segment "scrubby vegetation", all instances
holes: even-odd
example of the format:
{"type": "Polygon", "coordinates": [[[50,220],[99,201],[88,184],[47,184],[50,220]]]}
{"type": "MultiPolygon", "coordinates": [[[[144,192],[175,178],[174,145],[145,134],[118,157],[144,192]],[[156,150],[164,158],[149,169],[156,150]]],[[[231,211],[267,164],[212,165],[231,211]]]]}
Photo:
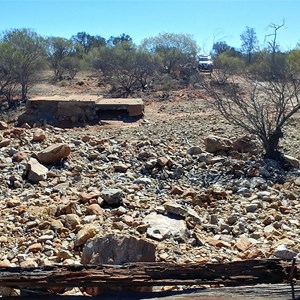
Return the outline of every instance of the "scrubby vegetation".
{"type": "Polygon", "coordinates": [[[281,155],[277,149],[283,126],[300,107],[299,96],[300,50],[297,48],[287,52],[280,51],[278,35],[284,24],[279,25],[271,24],[269,28],[271,32],[266,38],[265,47],[260,46],[254,28],[247,27],[241,34],[241,48],[237,49],[222,41],[215,42],[210,53],[214,60],[214,71],[212,76],[203,76],[198,69],[198,55],[202,52],[193,38],[187,34],[162,33],[154,37],[145,38],[140,45],[136,45],[130,36],[125,34],[116,37],[112,36],[107,40],[100,36],[92,36],[85,32],[80,32],[68,39],[60,37],[44,38],[34,31],[26,29],[15,29],[3,32],[0,38],[0,108],[2,110],[16,106],[27,99],[30,88],[35,82],[42,70],[49,69],[53,71],[53,84],[60,82],[61,86],[68,80],[74,79],[78,71],[83,70],[92,71],[99,75],[99,80],[110,87],[110,96],[116,97],[141,96],[143,92],[162,91],[162,99],[169,98],[169,91],[186,87],[195,88],[205,88],[215,100],[216,107],[224,117],[249,132],[257,135],[262,141],[266,156],[278,159],[281,155]]]}

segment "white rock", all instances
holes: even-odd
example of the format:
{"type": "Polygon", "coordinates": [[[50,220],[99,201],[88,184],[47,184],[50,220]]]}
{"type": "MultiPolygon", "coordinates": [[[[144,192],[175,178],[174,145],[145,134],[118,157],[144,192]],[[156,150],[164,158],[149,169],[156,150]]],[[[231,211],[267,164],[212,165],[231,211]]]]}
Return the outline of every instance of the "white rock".
{"type": "Polygon", "coordinates": [[[281,244],[275,249],[274,254],[277,257],[281,259],[288,260],[290,260],[294,258],[298,255],[298,253],[294,251],[287,248],[285,244],[281,244]]]}

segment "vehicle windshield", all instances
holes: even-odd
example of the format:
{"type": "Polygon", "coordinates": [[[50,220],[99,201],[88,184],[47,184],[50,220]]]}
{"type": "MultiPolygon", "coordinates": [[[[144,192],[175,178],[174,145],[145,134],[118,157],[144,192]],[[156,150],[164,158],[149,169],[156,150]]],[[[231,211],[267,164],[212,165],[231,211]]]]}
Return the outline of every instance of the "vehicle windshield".
{"type": "Polygon", "coordinates": [[[210,60],[209,57],[200,57],[199,60],[202,61],[209,61],[210,60]]]}

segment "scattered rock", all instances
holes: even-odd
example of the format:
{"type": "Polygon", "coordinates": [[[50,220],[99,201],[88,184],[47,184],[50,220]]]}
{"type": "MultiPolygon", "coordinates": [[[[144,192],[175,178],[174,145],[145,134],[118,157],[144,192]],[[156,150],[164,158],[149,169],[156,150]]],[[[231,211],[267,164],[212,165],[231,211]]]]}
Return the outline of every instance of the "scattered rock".
{"type": "Polygon", "coordinates": [[[0,121],[0,130],[5,130],[9,128],[9,125],[5,122],[4,121],[0,121]]]}
{"type": "Polygon", "coordinates": [[[188,236],[188,233],[185,221],[181,219],[178,219],[169,217],[155,213],[151,213],[143,219],[143,223],[150,225],[147,229],[147,234],[149,237],[159,241],[171,238],[179,242],[183,242],[187,240],[188,236]]]}
{"type": "Polygon", "coordinates": [[[84,192],[81,192],[79,195],[80,200],[84,201],[82,202],[87,202],[93,199],[97,199],[100,195],[100,191],[96,190],[93,191],[88,193],[84,192]]]}
{"type": "Polygon", "coordinates": [[[66,227],[72,230],[76,229],[78,225],[82,224],[81,223],[81,220],[79,216],[75,214],[68,214],[64,216],[63,219],[66,227]]]}
{"type": "Polygon", "coordinates": [[[11,144],[9,143],[11,142],[10,139],[3,139],[1,140],[0,141],[0,148],[6,147],[11,144]]]}
{"type": "Polygon", "coordinates": [[[189,148],[187,152],[189,155],[197,155],[202,153],[203,152],[201,148],[198,146],[194,146],[190,148],[189,148]]]}
{"type": "Polygon", "coordinates": [[[76,236],[75,241],[75,246],[80,246],[86,243],[86,241],[93,237],[97,234],[99,230],[98,227],[93,224],[86,224],[80,229],[76,236]]]}
{"type": "Polygon", "coordinates": [[[50,146],[38,153],[37,156],[38,160],[42,163],[50,164],[52,163],[56,163],[62,160],[63,159],[68,157],[71,151],[70,146],[66,144],[60,143],[58,143],[50,146]]]}
{"type": "Polygon", "coordinates": [[[128,168],[128,166],[122,163],[118,163],[114,165],[114,168],[116,172],[126,172],[128,168]]]}
{"type": "Polygon", "coordinates": [[[113,189],[108,189],[102,190],[101,195],[101,196],[107,204],[112,205],[120,205],[123,197],[123,191],[119,189],[111,188],[113,189]]]}
{"type": "Polygon", "coordinates": [[[228,151],[232,149],[233,145],[232,141],[226,138],[221,137],[212,135],[209,135],[204,141],[205,145],[205,149],[207,152],[214,153],[221,151],[228,151]]]}
{"type": "Polygon", "coordinates": [[[43,248],[42,244],[40,243],[33,243],[35,244],[31,244],[28,248],[28,251],[30,252],[34,252],[33,253],[41,251],[43,248]]]}
{"type": "Polygon", "coordinates": [[[290,260],[294,258],[298,255],[298,253],[292,250],[288,249],[286,245],[282,244],[283,245],[280,245],[275,249],[274,254],[277,257],[281,259],[288,260],[290,260]]]}
{"type": "MultiPolygon", "coordinates": [[[[46,139],[36,143],[33,138],[40,124],[36,123],[32,128],[26,124],[22,129],[10,127],[0,131],[0,143],[5,145],[0,152],[0,265],[12,266],[31,265],[76,264],[86,245],[96,236],[100,238],[108,234],[144,239],[149,238],[157,249],[156,257],[158,261],[185,263],[217,262],[274,257],[274,249],[281,244],[287,245],[287,249],[299,254],[300,248],[297,238],[300,234],[299,203],[300,180],[298,168],[284,169],[277,163],[256,154],[250,138],[243,138],[231,142],[218,137],[214,147],[203,145],[204,138],[210,135],[229,137],[236,136],[239,132],[227,122],[219,123],[221,117],[216,114],[207,114],[202,100],[186,101],[175,97],[173,101],[164,101],[146,106],[146,111],[161,109],[162,114],[156,112],[148,121],[129,125],[125,123],[121,127],[107,123],[101,125],[76,128],[58,128],[43,123],[46,139]],[[174,118],[165,118],[171,111],[174,118]],[[210,148],[215,152],[205,152],[210,148]],[[39,155],[41,160],[34,160],[39,155]]],[[[287,133],[281,141],[282,150],[298,159],[298,126],[296,121],[293,126],[287,125],[287,133]]],[[[195,99],[202,99],[201,95],[195,89],[195,99]]]]}
{"type": "Polygon", "coordinates": [[[35,130],[33,136],[33,141],[38,142],[44,142],[42,141],[46,140],[46,135],[45,131],[39,128],[35,130]]]}
{"type": "Polygon", "coordinates": [[[285,160],[291,167],[299,169],[300,165],[300,164],[299,160],[293,157],[288,155],[284,155],[284,158],[285,160]]]}
{"type": "Polygon", "coordinates": [[[47,176],[48,168],[39,163],[35,158],[30,158],[30,159],[27,164],[27,179],[33,183],[37,183],[40,181],[45,180],[47,176]]]}
{"type": "Polygon", "coordinates": [[[256,143],[252,140],[252,138],[248,136],[244,136],[244,137],[239,138],[234,141],[233,140],[232,146],[233,150],[235,150],[239,152],[246,153],[257,154],[258,152],[256,143]]]}
{"type": "Polygon", "coordinates": [[[100,205],[95,203],[93,204],[92,204],[86,207],[87,214],[92,215],[101,215],[103,214],[103,210],[100,206],[100,205]]]}
{"type": "Polygon", "coordinates": [[[21,162],[21,161],[29,159],[28,158],[28,154],[24,151],[20,151],[16,153],[13,156],[13,160],[17,162],[21,162]]]}

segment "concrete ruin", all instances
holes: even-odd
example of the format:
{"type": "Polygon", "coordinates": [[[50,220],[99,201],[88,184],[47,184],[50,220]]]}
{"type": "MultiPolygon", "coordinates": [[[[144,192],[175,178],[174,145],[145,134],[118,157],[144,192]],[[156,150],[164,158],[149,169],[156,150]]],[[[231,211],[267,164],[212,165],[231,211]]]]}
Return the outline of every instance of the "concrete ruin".
{"type": "Polygon", "coordinates": [[[29,99],[26,104],[26,112],[19,117],[19,123],[27,123],[32,124],[37,122],[58,125],[69,126],[88,123],[98,123],[102,120],[134,120],[142,117],[144,112],[144,104],[142,98],[102,98],[95,95],[74,95],[70,96],[48,96],[29,99]]]}

